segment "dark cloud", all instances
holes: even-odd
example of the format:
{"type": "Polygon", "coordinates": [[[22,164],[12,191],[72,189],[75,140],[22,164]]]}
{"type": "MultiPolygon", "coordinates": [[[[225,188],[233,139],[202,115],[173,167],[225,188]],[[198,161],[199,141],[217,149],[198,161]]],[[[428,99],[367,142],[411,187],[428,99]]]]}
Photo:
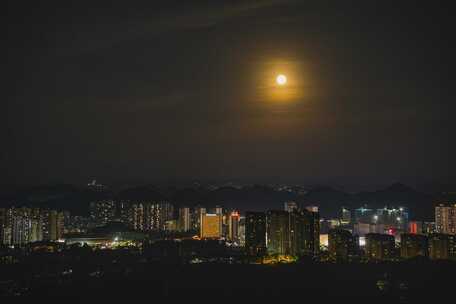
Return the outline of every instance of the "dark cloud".
{"type": "Polygon", "coordinates": [[[173,177],[196,178],[228,178],[301,181],[334,179],[342,182],[378,182],[403,179],[448,181],[453,175],[455,145],[452,139],[455,129],[452,118],[455,108],[452,76],[454,65],[452,19],[445,7],[410,5],[406,2],[344,2],[309,4],[298,1],[208,2],[177,4],[171,1],[161,5],[149,1],[138,3],[113,2],[109,8],[98,4],[38,3],[28,7],[13,2],[8,11],[8,85],[4,93],[4,148],[2,152],[3,182],[23,183],[60,181],[79,182],[93,175],[108,180],[158,180],[173,177]],[[277,93],[268,82],[275,69],[286,68],[291,77],[289,100],[282,102],[270,96],[277,93]]]}

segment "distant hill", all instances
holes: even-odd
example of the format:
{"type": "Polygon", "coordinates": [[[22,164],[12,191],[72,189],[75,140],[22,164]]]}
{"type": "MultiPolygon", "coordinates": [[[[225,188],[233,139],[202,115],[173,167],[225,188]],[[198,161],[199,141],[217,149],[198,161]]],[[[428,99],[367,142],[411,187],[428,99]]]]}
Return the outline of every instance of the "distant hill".
{"type": "Polygon", "coordinates": [[[111,193],[107,192],[99,192],[93,191],[86,187],[81,187],[65,184],[61,184],[59,185],[55,185],[31,187],[24,187],[11,189],[3,191],[0,195],[0,206],[8,207],[9,206],[20,206],[45,207],[60,210],[67,210],[72,213],[79,214],[87,213],[89,202],[92,201],[111,197],[111,193]]]}
{"type": "Polygon", "coordinates": [[[355,203],[356,197],[343,191],[337,190],[330,187],[322,186],[318,186],[308,191],[305,195],[298,198],[298,202],[303,206],[318,206],[322,217],[335,217],[339,215],[339,211],[342,206],[349,207],[358,205],[355,203]]]}
{"type": "Polygon", "coordinates": [[[306,194],[298,194],[294,192],[278,191],[270,187],[262,185],[245,186],[241,188],[231,187],[222,187],[212,190],[201,186],[184,188],[161,188],[150,185],[146,185],[128,188],[114,193],[107,191],[100,192],[91,190],[87,187],[79,187],[71,185],[57,185],[19,188],[4,190],[0,193],[0,206],[20,205],[65,209],[76,214],[86,214],[90,201],[109,198],[117,200],[158,201],[167,200],[178,206],[194,206],[199,204],[210,208],[219,205],[229,209],[252,210],[282,209],[285,201],[294,200],[303,206],[314,205],[319,206],[322,217],[336,217],[340,215],[340,210],[342,206],[353,209],[366,205],[372,208],[381,208],[385,206],[403,206],[409,208],[412,219],[420,219],[433,220],[433,207],[439,202],[456,201],[456,193],[423,193],[400,183],[396,183],[386,188],[370,192],[349,193],[326,186],[318,186],[311,189],[306,194]]]}
{"type": "Polygon", "coordinates": [[[429,194],[419,192],[408,186],[398,183],[396,183],[386,188],[372,192],[362,192],[357,194],[360,203],[364,203],[376,208],[381,208],[387,206],[391,207],[394,206],[404,206],[410,209],[412,218],[422,218],[431,219],[433,216],[433,206],[434,196],[429,194]]]}
{"type": "Polygon", "coordinates": [[[140,186],[138,187],[130,188],[121,191],[115,195],[115,199],[120,200],[143,201],[163,201],[169,199],[163,195],[159,190],[152,186],[140,186]]]}
{"type": "Polygon", "coordinates": [[[222,205],[226,205],[228,208],[237,209],[243,211],[250,210],[254,211],[256,210],[279,209],[283,209],[283,202],[290,200],[297,200],[297,195],[287,192],[276,191],[270,187],[258,185],[244,187],[240,189],[228,187],[220,188],[210,193],[209,201],[222,205]]]}

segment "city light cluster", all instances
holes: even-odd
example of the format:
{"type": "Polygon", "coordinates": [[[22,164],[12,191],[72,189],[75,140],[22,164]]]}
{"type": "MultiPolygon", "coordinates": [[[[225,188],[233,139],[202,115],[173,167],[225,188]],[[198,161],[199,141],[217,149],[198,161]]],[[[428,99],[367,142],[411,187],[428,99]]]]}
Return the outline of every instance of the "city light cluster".
{"type": "Polygon", "coordinates": [[[39,248],[38,243],[44,241],[58,243],[87,245],[100,249],[110,249],[132,247],[143,248],[146,243],[159,249],[164,243],[158,241],[187,242],[176,246],[186,246],[195,241],[204,244],[213,244],[206,241],[215,241],[232,251],[240,252],[247,257],[252,257],[253,262],[261,261],[266,264],[292,262],[302,257],[309,257],[323,261],[348,261],[360,259],[375,260],[395,260],[420,256],[435,259],[456,259],[456,204],[439,204],[435,209],[435,222],[410,221],[407,207],[371,209],[366,206],[353,210],[343,207],[339,218],[321,219],[318,206],[301,205],[293,201],[285,201],[283,210],[247,211],[243,214],[238,210],[226,209],[219,205],[209,208],[198,205],[191,207],[177,207],[168,201],[98,200],[89,204],[89,216],[72,215],[67,211],[22,207],[0,208],[0,240],[2,245],[19,248],[30,243],[39,248]]]}

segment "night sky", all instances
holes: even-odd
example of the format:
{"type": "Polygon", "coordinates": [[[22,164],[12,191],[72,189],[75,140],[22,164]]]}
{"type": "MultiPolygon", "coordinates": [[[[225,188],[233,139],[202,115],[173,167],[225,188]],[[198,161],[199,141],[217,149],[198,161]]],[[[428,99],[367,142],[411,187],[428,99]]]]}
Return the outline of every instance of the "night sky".
{"type": "Polygon", "coordinates": [[[68,1],[13,1],[6,4],[6,68],[2,71],[6,79],[2,93],[0,166],[2,184],[64,183],[81,183],[97,177],[102,182],[150,182],[168,180],[235,180],[253,182],[299,182],[371,185],[398,181],[415,184],[431,182],[452,184],[455,179],[456,134],[454,77],[455,57],[453,10],[437,1],[429,1],[430,7],[418,6],[418,1],[248,1],[208,1],[204,2],[174,1],[114,1],[108,6],[96,2],[68,1]],[[286,87],[278,88],[273,81],[278,73],[285,73],[289,80],[286,87]]]}

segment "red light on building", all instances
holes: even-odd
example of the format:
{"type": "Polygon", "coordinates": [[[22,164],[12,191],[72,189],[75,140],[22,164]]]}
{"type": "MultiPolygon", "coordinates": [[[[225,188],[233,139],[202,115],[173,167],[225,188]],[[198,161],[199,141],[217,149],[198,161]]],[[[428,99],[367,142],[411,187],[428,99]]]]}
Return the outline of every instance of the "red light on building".
{"type": "Polygon", "coordinates": [[[416,222],[410,222],[409,225],[409,232],[412,234],[417,234],[418,232],[418,226],[416,222]]]}
{"type": "Polygon", "coordinates": [[[389,229],[388,230],[388,234],[390,235],[394,235],[395,233],[395,229],[391,228],[389,229]]]}

